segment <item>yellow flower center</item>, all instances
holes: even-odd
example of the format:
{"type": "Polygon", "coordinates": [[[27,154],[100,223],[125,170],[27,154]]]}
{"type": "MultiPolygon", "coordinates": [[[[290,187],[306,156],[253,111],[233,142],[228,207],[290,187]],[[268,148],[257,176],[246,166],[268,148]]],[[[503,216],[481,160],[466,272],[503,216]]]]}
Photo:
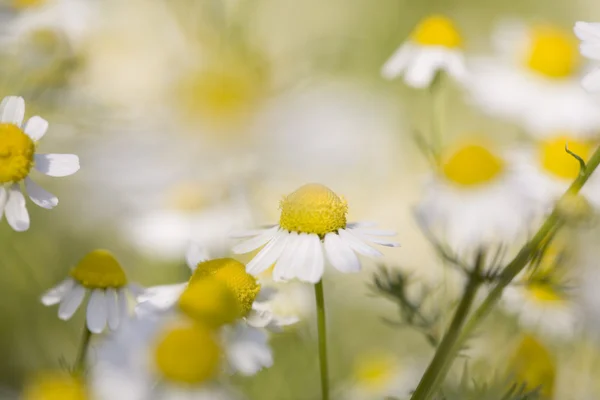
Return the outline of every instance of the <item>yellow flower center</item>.
{"type": "Polygon", "coordinates": [[[356,382],[367,389],[374,390],[381,389],[391,382],[392,380],[396,378],[397,363],[393,357],[385,354],[378,355],[371,355],[357,362],[354,374],[356,382]]]}
{"type": "Polygon", "coordinates": [[[213,336],[213,332],[204,325],[196,324],[188,326],[172,328],[161,336],[155,348],[154,358],[157,368],[164,378],[176,383],[194,385],[201,384],[214,376],[218,369],[221,350],[213,336]]]}
{"type": "Polygon", "coordinates": [[[230,291],[234,293],[240,307],[242,316],[246,316],[250,311],[255,300],[260,291],[260,286],[255,277],[246,272],[244,264],[230,258],[224,258],[200,262],[190,280],[190,284],[194,284],[199,281],[207,277],[211,277],[227,285],[230,291]]]}
{"type": "Polygon", "coordinates": [[[71,277],[78,281],[82,285],[88,288],[93,289],[117,288],[125,286],[127,282],[126,276],[120,264],[110,252],[106,250],[94,250],[86,255],[70,272],[71,277]]]}
{"type": "Polygon", "coordinates": [[[212,277],[206,277],[190,283],[179,299],[179,308],[188,316],[197,321],[203,322],[211,326],[216,327],[231,323],[242,316],[241,308],[234,292],[230,289],[226,283],[212,277]]]}
{"type": "Polygon", "coordinates": [[[16,9],[24,9],[33,7],[37,7],[42,5],[47,1],[43,0],[12,0],[12,7],[16,9]]]}
{"type": "Polygon", "coordinates": [[[18,182],[24,179],[29,173],[34,164],[35,143],[16,125],[7,123],[0,123],[0,184],[14,182],[18,182]]]}
{"type": "Polygon", "coordinates": [[[580,57],[577,42],[571,33],[555,27],[549,26],[539,26],[533,28],[531,34],[531,45],[529,53],[526,60],[526,65],[531,69],[550,78],[564,78],[572,75],[576,70],[580,62],[580,57]]]}
{"type": "Polygon", "coordinates": [[[540,159],[542,168],[551,174],[559,178],[567,180],[573,180],[578,176],[580,168],[579,162],[571,155],[566,152],[565,146],[568,145],[568,149],[586,161],[589,157],[591,153],[592,147],[590,143],[578,141],[563,136],[548,141],[542,142],[540,146],[540,159]]]}
{"type": "Polygon", "coordinates": [[[447,17],[439,15],[434,15],[422,20],[417,26],[411,34],[412,40],[420,45],[429,46],[441,46],[449,48],[459,48],[462,44],[462,39],[453,22],[447,17]]]}
{"type": "Polygon", "coordinates": [[[24,400],[86,400],[87,398],[85,387],[80,380],[64,373],[46,373],[38,376],[25,388],[22,398],[24,400]]]}
{"type": "Polygon", "coordinates": [[[510,364],[510,373],[518,384],[525,384],[527,390],[533,390],[539,387],[543,399],[553,399],[556,366],[552,356],[546,348],[532,336],[526,335],[521,342],[516,351],[510,364]]]}
{"type": "Polygon", "coordinates": [[[527,290],[528,293],[531,297],[534,300],[541,303],[555,303],[564,301],[563,297],[553,288],[551,284],[541,283],[533,283],[528,285],[527,290]]]}
{"type": "Polygon", "coordinates": [[[281,214],[279,225],[284,229],[301,233],[313,233],[322,237],[331,232],[335,232],[346,227],[346,216],[348,208],[346,201],[341,198],[328,188],[320,184],[311,183],[303,186],[284,198],[280,203],[281,214]]]}
{"type": "Polygon", "coordinates": [[[485,147],[473,144],[464,146],[447,158],[442,166],[442,171],[447,179],[456,184],[463,186],[475,186],[490,182],[504,171],[504,162],[485,147]]]}

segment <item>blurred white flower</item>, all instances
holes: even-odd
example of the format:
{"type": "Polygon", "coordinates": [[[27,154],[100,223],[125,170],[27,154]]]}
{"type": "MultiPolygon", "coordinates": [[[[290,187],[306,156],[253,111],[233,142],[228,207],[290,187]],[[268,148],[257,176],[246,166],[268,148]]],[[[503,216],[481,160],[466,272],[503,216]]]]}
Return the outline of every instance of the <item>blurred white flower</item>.
{"type": "Polygon", "coordinates": [[[357,272],[362,268],[356,253],[372,257],[379,257],[384,254],[369,245],[371,243],[397,248],[397,243],[379,239],[378,236],[394,236],[396,232],[371,229],[360,223],[348,224],[346,220],[347,203],[327,187],[319,184],[308,184],[301,187],[283,199],[280,204],[281,214],[279,224],[270,228],[240,233],[234,236],[247,239],[233,247],[233,253],[247,253],[263,247],[247,266],[247,271],[254,275],[260,274],[274,264],[273,275],[274,280],[290,280],[296,278],[306,282],[316,283],[321,280],[324,270],[324,252],[333,267],[344,273],[357,272]]]}
{"type": "Polygon", "coordinates": [[[429,230],[439,236],[453,248],[458,251],[475,250],[485,245],[511,243],[523,234],[531,218],[532,208],[527,202],[526,196],[513,167],[490,147],[476,142],[461,145],[449,150],[443,157],[439,173],[431,175],[425,184],[424,192],[416,211],[420,222],[429,230]]]}
{"type": "Polygon", "coordinates": [[[466,85],[474,102],[488,113],[508,119],[522,125],[528,133],[536,137],[546,137],[560,131],[568,131],[580,137],[596,136],[600,125],[599,102],[587,94],[580,86],[579,75],[581,62],[575,37],[569,32],[551,25],[539,25],[527,26],[514,22],[499,25],[493,39],[496,44],[497,54],[493,57],[474,59],[466,85]]]}
{"type": "Polygon", "coordinates": [[[30,225],[30,220],[25,201],[20,185],[24,182],[27,193],[32,201],[38,206],[48,209],[54,208],[58,203],[57,197],[38,186],[29,176],[33,168],[48,176],[61,177],[73,174],[79,170],[79,159],[76,155],[68,154],[42,154],[36,152],[38,142],[46,133],[48,126],[48,122],[39,116],[33,116],[22,126],[25,110],[25,103],[22,97],[9,96],[3,99],[0,105],[0,158],[2,162],[0,166],[0,219],[4,213],[9,224],[15,231],[26,231],[30,225]]]}
{"type": "Polygon", "coordinates": [[[59,319],[66,320],[71,318],[83,302],[87,293],[91,293],[88,303],[86,313],[87,326],[90,331],[97,334],[102,332],[107,326],[112,330],[116,330],[129,317],[128,295],[135,297],[141,294],[142,290],[138,285],[129,283],[121,266],[111,253],[105,250],[96,250],[87,254],[71,271],[69,277],[43,295],[41,300],[44,305],[49,306],[60,304],[58,312],[59,319]]]}
{"type": "Polygon", "coordinates": [[[449,18],[439,15],[434,15],[426,18],[419,23],[406,42],[400,46],[387,62],[382,66],[381,75],[387,79],[393,79],[402,74],[406,83],[411,86],[418,88],[423,88],[430,85],[438,71],[445,71],[456,80],[461,81],[465,78],[466,70],[462,46],[462,39],[454,24],[449,18]]]}
{"type": "MultiPolygon", "coordinates": [[[[596,61],[600,61],[600,23],[591,23],[579,21],[575,23],[574,32],[582,42],[580,45],[580,51],[583,56],[596,61]]],[[[587,90],[591,92],[595,92],[600,90],[600,68],[596,67],[597,68],[583,78],[581,84],[587,90]]]]}

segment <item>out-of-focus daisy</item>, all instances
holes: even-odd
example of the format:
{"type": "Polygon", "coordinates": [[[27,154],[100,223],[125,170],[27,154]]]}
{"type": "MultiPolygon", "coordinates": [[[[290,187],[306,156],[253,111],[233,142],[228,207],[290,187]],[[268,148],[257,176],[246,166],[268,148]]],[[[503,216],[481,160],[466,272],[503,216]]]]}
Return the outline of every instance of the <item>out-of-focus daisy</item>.
{"type": "Polygon", "coordinates": [[[537,137],[544,137],[554,134],[558,131],[569,131],[581,137],[590,137],[596,135],[600,125],[600,116],[597,112],[598,102],[582,90],[579,81],[580,66],[581,62],[576,40],[570,32],[551,25],[539,25],[527,26],[517,23],[506,23],[499,26],[494,38],[498,48],[498,54],[494,57],[482,58],[474,60],[467,85],[475,103],[491,114],[506,118],[523,125],[528,132],[537,137]]]}
{"type": "Polygon", "coordinates": [[[26,191],[30,198],[36,205],[48,209],[54,208],[58,203],[57,197],[46,191],[33,182],[29,176],[33,168],[49,176],[60,177],[71,175],[79,170],[79,160],[76,155],[68,154],[42,154],[36,152],[38,142],[44,135],[48,127],[48,122],[39,116],[33,116],[22,126],[25,110],[25,103],[22,97],[9,96],[3,99],[0,106],[0,217],[4,213],[9,224],[15,231],[26,231],[29,227],[30,221],[21,187],[21,182],[25,184],[26,191]]]}
{"type": "Polygon", "coordinates": [[[41,299],[42,303],[47,306],[59,304],[58,317],[63,320],[70,319],[83,302],[87,292],[91,293],[87,306],[86,314],[87,328],[94,333],[101,333],[107,324],[111,330],[116,330],[123,321],[127,319],[129,314],[128,305],[128,295],[136,296],[141,294],[141,289],[138,285],[129,283],[125,274],[120,264],[111,253],[105,250],[94,250],[86,255],[71,271],[69,277],[43,295],[41,299]]]}
{"type": "Polygon", "coordinates": [[[432,175],[425,184],[424,192],[417,208],[417,217],[432,233],[439,233],[450,246],[458,250],[469,250],[476,249],[483,245],[504,243],[513,241],[525,229],[530,212],[513,168],[492,148],[482,143],[473,142],[450,148],[442,157],[442,162],[439,173],[432,175]]]}
{"type": "Polygon", "coordinates": [[[508,374],[517,385],[525,385],[525,389],[531,391],[538,389],[542,400],[552,400],[555,391],[556,369],[556,364],[554,358],[548,349],[537,339],[533,336],[529,335],[524,335],[520,341],[509,364],[508,374]]]}
{"type": "MultiPolygon", "coordinates": [[[[574,31],[577,36],[582,42],[580,45],[580,50],[582,55],[588,58],[596,61],[600,61],[600,24],[579,21],[575,23],[574,31]]],[[[583,78],[581,83],[586,90],[594,92],[600,90],[600,68],[597,67],[594,71],[591,72],[583,78]]]]}
{"type": "Polygon", "coordinates": [[[383,66],[381,72],[382,76],[388,79],[392,79],[402,74],[406,83],[411,86],[421,88],[429,86],[438,71],[445,71],[454,78],[460,81],[465,77],[466,73],[465,63],[462,48],[462,39],[454,24],[449,18],[439,15],[435,15],[426,18],[419,23],[406,42],[400,46],[387,62],[383,66]]]}
{"type": "Polygon", "coordinates": [[[25,400],[86,400],[90,398],[82,380],[78,377],[73,376],[65,372],[46,372],[37,375],[27,383],[20,399],[25,400]]]}
{"type": "Polygon", "coordinates": [[[275,263],[273,274],[274,280],[288,280],[296,278],[314,284],[321,280],[324,270],[324,252],[332,265],[341,272],[358,272],[362,266],[355,252],[369,257],[380,257],[382,253],[370,246],[368,242],[390,247],[397,247],[397,243],[380,239],[376,236],[394,236],[395,232],[369,229],[367,224],[347,223],[346,216],[348,207],[346,201],[325,186],[313,183],[304,185],[283,199],[280,204],[281,213],[279,224],[270,228],[247,232],[241,232],[237,237],[250,238],[233,247],[234,253],[247,253],[264,246],[260,251],[247,265],[247,271],[254,275],[259,274],[275,263]]]}
{"type": "MultiPolygon", "coordinates": [[[[572,155],[567,153],[566,148],[586,161],[591,155],[595,148],[595,142],[582,140],[564,134],[540,141],[533,146],[515,151],[513,157],[515,168],[528,196],[545,212],[567,189],[580,172],[580,164],[572,155]]],[[[600,207],[600,175],[593,174],[588,182],[581,190],[581,194],[596,207],[600,207]]]]}

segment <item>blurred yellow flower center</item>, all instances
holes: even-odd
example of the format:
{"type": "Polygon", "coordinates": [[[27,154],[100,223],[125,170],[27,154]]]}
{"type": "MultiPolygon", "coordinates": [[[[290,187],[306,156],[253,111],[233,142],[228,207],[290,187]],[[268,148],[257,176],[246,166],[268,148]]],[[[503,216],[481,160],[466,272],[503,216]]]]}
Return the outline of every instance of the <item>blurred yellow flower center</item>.
{"type": "Polygon", "coordinates": [[[412,39],[418,44],[426,46],[441,46],[449,48],[455,48],[460,47],[462,43],[462,39],[454,24],[449,18],[439,15],[431,16],[421,21],[412,33],[412,39]]]}
{"type": "Polygon", "coordinates": [[[246,316],[251,310],[254,302],[261,288],[255,277],[246,272],[244,264],[230,258],[224,258],[200,262],[190,280],[190,284],[194,284],[204,278],[211,277],[225,283],[231,292],[235,294],[241,310],[242,316],[246,316]]]}
{"type": "Polygon", "coordinates": [[[0,123],[0,184],[21,181],[28,175],[34,163],[35,144],[20,128],[13,124],[5,123],[0,123]]]}
{"type": "Polygon", "coordinates": [[[24,9],[32,7],[37,7],[42,5],[47,1],[45,0],[12,0],[12,7],[16,9],[24,9]]]}
{"type": "Polygon", "coordinates": [[[372,355],[361,360],[356,365],[354,374],[356,382],[361,386],[373,390],[380,389],[396,378],[395,373],[397,369],[397,364],[394,358],[390,356],[381,354],[383,355],[372,355]]]}
{"type": "Polygon", "coordinates": [[[568,145],[569,150],[577,155],[586,161],[591,153],[592,148],[590,143],[582,142],[571,139],[564,136],[558,138],[546,141],[541,143],[540,148],[541,164],[542,168],[556,177],[568,180],[573,180],[578,176],[580,168],[579,162],[572,156],[566,152],[565,146],[568,145]]]}
{"type": "Polygon", "coordinates": [[[541,399],[548,400],[553,398],[556,367],[553,358],[546,348],[532,336],[526,335],[521,342],[516,351],[510,364],[510,373],[517,384],[525,384],[527,390],[533,390],[540,387],[541,399]]]}
{"type": "Polygon", "coordinates": [[[24,400],[87,400],[86,391],[83,384],[80,380],[73,377],[67,374],[61,373],[47,373],[36,377],[25,389],[22,398],[24,400]]]}
{"type": "Polygon", "coordinates": [[[574,73],[580,62],[580,57],[577,42],[571,33],[555,27],[549,26],[539,26],[532,29],[531,36],[531,46],[526,63],[529,68],[550,78],[562,78],[570,76],[574,73]]]}
{"type": "Polygon", "coordinates": [[[549,284],[539,283],[533,283],[528,285],[528,293],[535,301],[543,303],[556,302],[561,302],[565,299],[549,284]]]}
{"type": "Polygon", "coordinates": [[[102,289],[109,288],[118,288],[126,285],[127,281],[126,276],[120,264],[110,252],[106,250],[94,250],[86,255],[70,272],[71,277],[78,281],[82,285],[88,288],[93,289],[98,288],[102,289]]]}
{"type": "Polygon", "coordinates": [[[191,282],[179,298],[179,309],[193,319],[207,324],[213,327],[221,326],[233,322],[242,316],[241,308],[234,292],[229,288],[227,284],[213,277],[207,277],[191,282]]]}
{"type": "Polygon", "coordinates": [[[335,232],[346,227],[346,216],[348,208],[346,201],[341,198],[328,188],[320,184],[311,183],[303,186],[284,198],[280,203],[281,214],[279,225],[284,229],[301,233],[313,233],[322,237],[331,232],[335,232]]]}
{"type": "Polygon", "coordinates": [[[157,368],[164,378],[176,383],[194,385],[201,384],[214,376],[218,369],[221,350],[214,338],[212,330],[202,325],[197,324],[188,326],[174,328],[163,334],[156,346],[154,357],[157,368]]]}
{"type": "Polygon", "coordinates": [[[464,186],[477,186],[494,180],[504,169],[504,162],[485,147],[478,145],[468,145],[461,148],[446,159],[442,166],[442,171],[446,178],[452,182],[464,186]]]}

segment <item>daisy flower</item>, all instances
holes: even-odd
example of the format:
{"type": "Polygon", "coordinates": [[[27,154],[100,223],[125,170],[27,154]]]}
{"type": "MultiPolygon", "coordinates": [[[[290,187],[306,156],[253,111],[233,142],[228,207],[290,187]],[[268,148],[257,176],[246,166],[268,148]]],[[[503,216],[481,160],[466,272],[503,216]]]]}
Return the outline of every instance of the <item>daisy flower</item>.
{"type": "Polygon", "coordinates": [[[264,246],[260,251],[247,265],[246,270],[253,275],[259,274],[275,263],[273,274],[274,280],[288,280],[296,278],[314,284],[321,280],[324,270],[324,251],[331,265],[343,273],[357,272],[362,268],[356,253],[372,257],[380,257],[383,253],[367,244],[372,243],[395,248],[397,243],[380,239],[376,236],[393,236],[396,232],[368,229],[369,224],[347,223],[346,216],[348,208],[346,201],[325,186],[313,183],[304,185],[283,199],[280,204],[281,211],[279,224],[266,229],[239,233],[236,237],[249,239],[233,247],[233,253],[247,253],[264,246]]]}
{"type": "Polygon", "coordinates": [[[598,102],[582,90],[579,81],[579,75],[581,62],[576,39],[570,32],[549,24],[528,26],[517,23],[500,25],[493,40],[498,44],[496,56],[475,59],[469,69],[470,75],[466,85],[474,103],[490,114],[510,120],[523,126],[529,134],[542,138],[553,135],[558,131],[570,131],[582,138],[595,136],[600,126],[600,115],[597,111],[599,106],[598,102]]]}
{"type": "Polygon", "coordinates": [[[25,400],[49,400],[53,399],[70,400],[85,400],[89,398],[87,389],[79,378],[65,372],[46,372],[38,374],[29,381],[27,383],[20,399],[25,400]]]}
{"type": "Polygon", "coordinates": [[[58,203],[57,197],[46,191],[32,181],[29,175],[33,168],[46,175],[56,177],[61,177],[71,175],[79,170],[79,160],[76,155],[68,154],[41,154],[36,152],[38,142],[44,135],[48,127],[48,122],[39,116],[33,116],[22,126],[25,110],[25,103],[22,97],[9,96],[3,99],[0,105],[0,157],[2,161],[0,165],[0,219],[4,213],[9,224],[15,231],[26,231],[30,225],[30,221],[20,183],[24,183],[27,194],[36,205],[48,209],[54,208],[58,203]]]}
{"type": "Polygon", "coordinates": [[[112,254],[105,250],[94,250],[86,255],[70,272],[69,277],[43,295],[41,299],[42,303],[47,306],[59,304],[58,317],[63,320],[67,320],[71,318],[83,302],[87,292],[91,293],[87,304],[86,317],[87,328],[93,333],[101,333],[107,325],[112,330],[116,330],[128,317],[128,294],[135,296],[140,294],[141,290],[138,285],[129,283],[121,266],[112,254]]]}
{"type": "Polygon", "coordinates": [[[553,399],[555,391],[556,365],[555,359],[545,345],[532,335],[523,335],[517,347],[509,364],[508,374],[511,376],[514,382],[520,385],[525,385],[525,390],[530,391],[538,389],[542,399],[553,399]]]}
{"type": "Polygon", "coordinates": [[[465,62],[462,50],[462,39],[453,22],[447,17],[440,15],[435,15],[426,18],[419,23],[405,43],[401,45],[381,69],[381,75],[387,79],[392,79],[403,74],[405,82],[412,87],[421,88],[429,86],[438,71],[444,71],[457,80],[462,80],[466,74],[465,62]]]}
{"type": "MultiPolygon", "coordinates": [[[[600,61],[600,24],[579,21],[575,23],[574,32],[581,41],[580,47],[580,51],[583,56],[595,61],[600,61]]],[[[581,84],[587,90],[591,92],[595,92],[600,90],[600,68],[597,67],[582,79],[581,84]]]]}
{"type": "Polygon", "coordinates": [[[449,149],[442,156],[442,162],[439,172],[432,175],[425,184],[423,195],[417,207],[416,214],[422,224],[429,230],[440,234],[451,247],[457,250],[470,250],[491,244],[496,244],[514,240],[526,226],[530,211],[515,172],[502,156],[485,144],[473,142],[460,145],[449,149]]]}

